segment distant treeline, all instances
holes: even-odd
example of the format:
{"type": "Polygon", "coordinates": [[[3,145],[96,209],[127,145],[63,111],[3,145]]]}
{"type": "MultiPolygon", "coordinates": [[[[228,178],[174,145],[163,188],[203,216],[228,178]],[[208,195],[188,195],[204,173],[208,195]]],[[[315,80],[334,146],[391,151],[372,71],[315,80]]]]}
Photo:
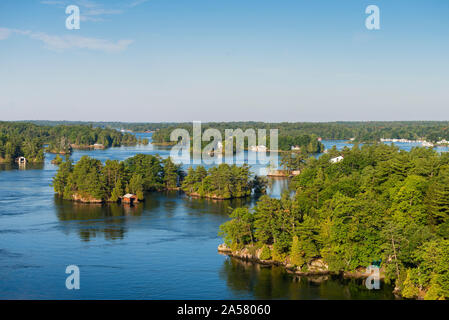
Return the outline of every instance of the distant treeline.
{"type": "Polygon", "coordinates": [[[338,151],[334,148],[319,158],[311,157],[301,162],[301,174],[293,178],[292,184],[297,193],[292,198],[287,192],[279,200],[264,195],[257,203],[254,209],[238,208],[231,215],[232,219],[221,226],[221,234],[231,250],[262,248],[261,259],[272,260],[297,267],[299,271],[307,272],[309,263],[315,259],[323,259],[331,271],[353,271],[381,260],[381,268],[387,282],[394,284],[405,298],[449,299],[449,153],[438,154],[435,150],[424,148],[414,148],[409,153],[396,147],[383,144],[365,145],[359,148],[356,144],[353,149],[338,151]],[[333,164],[329,159],[341,154],[345,159],[333,164]]]}
{"type": "Polygon", "coordinates": [[[60,164],[57,172],[53,180],[53,186],[56,193],[67,200],[78,200],[84,202],[118,202],[122,196],[128,193],[135,194],[139,200],[144,200],[144,192],[149,191],[156,191],[177,188],[184,175],[179,165],[174,164],[170,158],[163,160],[158,156],[138,154],[124,161],[112,160],[107,160],[104,165],[99,160],[84,156],[74,165],[70,159],[60,164]]]}
{"type": "MultiPolygon", "coordinates": [[[[302,136],[313,136],[320,137],[327,140],[344,140],[353,139],[357,142],[374,142],[378,141],[382,138],[389,139],[403,139],[414,140],[423,139],[431,142],[435,142],[444,139],[449,140],[449,122],[404,122],[339,122],[317,123],[274,123],[252,122],[210,123],[203,123],[202,126],[204,130],[208,128],[215,128],[223,132],[227,128],[232,129],[241,128],[243,131],[250,128],[255,129],[279,129],[279,145],[281,150],[286,150],[290,147],[296,145],[305,145],[290,140],[297,139],[302,136]]],[[[168,142],[170,139],[170,134],[173,128],[183,128],[191,131],[192,123],[184,123],[162,128],[153,127],[153,130],[157,130],[153,136],[153,141],[158,142],[168,142]]]]}
{"type": "MultiPolygon", "coordinates": [[[[247,129],[279,129],[280,150],[287,150],[292,146],[297,145],[304,148],[317,149],[317,148],[299,143],[292,142],[291,139],[301,139],[298,137],[313,136],[320,137],[327,140],[347,140],[353,138],[355,142],[373,142],[378,141],[382,138],[389,139],[403,139],[414,140],[423,139],[431,142],[435,142],[444,139],[449,141],[449,121],[383,121],[361,122],[286,122],[276,123],[254,122],[208,122],[202,123],[202,129],[215,128],[219,130],[224,134],[224,129],[235,129],[239,128],[244,131],[247,129]]],[[[135,132],[154,131],[153,138],[153,142],[162,144],[166,144],[170,142],[170,133],[176,128],[182,128],[188,130],[191,134],[192,128],[192,123],[134,123],[112,122],[88,122],[87,124],[97,127],[131,130],[135,132]]],[[[34,123],[47,125],[66,124],[79,124],[82,122],[46,121],[34,121],[34,123]]]]}
{"type": "Polygon", "coordinates": [[[24,122],[0,122],[0,162],[13,162],[17,157],[24,156],[29,162],[42,162],[44,159],[44,145],[48,145],[46,151],[54,153],[58,153],[65,154],[70,153],[72,148],[88,148],[96,144],[106,148],[114,146],[127,145],[136,145],[139,141],[135,136],[129,133],[123,133],[111,128],[107,128],[93,127],[89,125],[65,125],[47,126],[24,122]]]}
{"type": "MultiPolygon", "coordinates": [[[[299,147],[301,151],[311,153],[321,153],[324,149],[324,145],[320,142],[315,134],[308,134],[300,131],[285,133],[279,132],[278,139],[278,145],[277,150],[284,151],[290,151],[294,147],[299,147]]],[[[175,127],[168,127],[157,130],[153,135],[152,138],[153,143],[158,144],[171,144],[170,136],[175,127]]],[[[225,129],[237,129],[240,127],[228,127],[222,124],[217,124],[217,126],[207,124],[202,126],[202,130],[203,132],[209,128],[214,128],[220,131],[224,140],[225,138],[225,129]]],[[[270,142],[270,134],[269,129],[266,133],[266,145],[268,149],[273,150],[273,147],[270,142]]],[[[189,131],[190,137],[192,139],[192,126],[185,125],[181,128],[189,131]]],[[[249,141],[245,136],[244,147],[246,150],[249,146],[249,141]]],[[[248,129],[254,129],[257,136],[257,129],[262,129],[264,128],[249,127],[241,130],[245,131],[248,129]]],[[[235,149],[237,141],[234,137],[233,144],[234,151],[235,149]]],[[[202,141],[202,148],[210,142],[202,141]]],[[[222,142],[226,145],[226,140],[222,142]]],[[[259,144],[258,140],[255,144],[259,144]]]]}
{"type": "MultiPolygon", "coordinates": [[[[381,138],[394,139],[405,139],[414,140],[422,138],[430,142],[434,142],[443,139],[449,140],[449,121],[380,121],[358,122],[286,122],[276,123],[254,122],[206,122],[201,124],[204,129],[211,128],[216,128],[220,130],[241,128],[243,130],[250,128],[279,129],[279,134],[287,136],[296,136],[302,134],[313,134],[324,139],[349,139],[354,138],[360,142],[370,142],[377,141],[381,138]]],[[[133,123],[111,122],[88,122],[94,126],[131,130],[137,132],[162,130],[167,127],[170,131],[174,128],[184,128],[188,130],[192,128],[192,123],[133,123]]],[[[49,125],[56,124],[82,124],[79,122],[72,122],[34,121],[34,123],[49,125]]],[[[162,141],[169,141],[169,135],[160,133],[161,137],[156,139],[162,141]]]]}

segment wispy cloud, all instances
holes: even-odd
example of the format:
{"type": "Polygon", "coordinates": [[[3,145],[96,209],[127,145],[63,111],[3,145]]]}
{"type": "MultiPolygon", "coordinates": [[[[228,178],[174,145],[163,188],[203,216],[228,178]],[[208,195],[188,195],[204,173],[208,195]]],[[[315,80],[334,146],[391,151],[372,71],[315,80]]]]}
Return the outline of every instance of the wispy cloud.
{"type": "Polygon", "coordinates": [[[129,7],[135,7],[148,1],[149,0],[136,0],[132,2],[129,5],[129,7]]]}
{"type": "Polygon", "coordinates": [[[103,39],[70,35],[60,36],[52,35],[42,32],[34,32],[23,30],[3,28],[0,28],[0,40],[5,40],[13,34],[17,34],[27,36],[31,39],[40,41],[44,44],[46,48],[57,51],[62,51],[72,49],[84,49],[107,52],[119,52],[125,50],[134,41],[126,39],[120,40],[115,42],[103,39]]]}
{"type": "Polygon", "coordinates": [[[65,4],[65,2],[63,1],[54,1],[49,0],[45,1],[41,1],[42,4],[51,5],[61,5],[61,6],[65,4]]]}
{"type": "Polygon", "coordinates": [[[11,34],[11,30],[9,29],[4,28],[0,28],[0,40],[3,40],[9,38],[10,34],[11,34]]]}
{"type": "Polygon", "coordinates": [[[126,8],[133,8],[148,1],[149,0],[135,0],[129,1],[113,8],[107,8],[101,3],[90,0],[44,0],[40,3],[47,5],[52,5],[60,7],[66,6],[70,4],[77,4],[80,8],[80,17],[82,21],[90,21],[95,22],[104,21],[104,16],[117,15],[124,13],[126,8]]]}

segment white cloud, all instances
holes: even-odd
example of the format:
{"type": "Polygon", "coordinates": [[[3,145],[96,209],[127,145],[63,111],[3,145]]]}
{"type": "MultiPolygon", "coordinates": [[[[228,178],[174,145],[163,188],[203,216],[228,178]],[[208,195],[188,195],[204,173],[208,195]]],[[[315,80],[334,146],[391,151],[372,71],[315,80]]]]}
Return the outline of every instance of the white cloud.
{"type": "Polygon", "coordinates": [[[0,40],[5,40],[13,33],[28,36],[29,38],[43,42],[48,49],[59,51],[62,51],[70,49],[84,49],[107,52],[119,52],[125,50],[134,40],[125,39],[119,40],[115,42],[103,39],[68,35],[62,36],[52,35],[42,32],[34,32],[14,29],[0,28],[0,40]]]}
{"type": "Polygon", "coordinates": [[[149,0],[133,0],[127,3],[117,7],[113,9],[111,8],[105,8],[103,4],[88,0],[44,0],[40,3],[47,5],[53,5],[57,6],[62,7],[66,6],[70,4],[77,4],[80,8],[80,16],[82,21],[88,21],[97,22],[104,21],[103,16],[124,14],[126,8],[132,8],[137,6],[148,1],[149,0]]]}
{"type": "Polygon", "coordinates": [[[129,7],[135,7],[148,1],[149,0],[136,0],[132,2],[129,5],[129,7]]]}
{"type": "Polygon", "coordinates": [[[9,38],[10,34],[11,34],[11,30],[6,28],[0,28],[0,40],[3,40],[9,38]]]}
{"type": "Polygon", "coordinates": [[[84,21],[91,21],[96,22],[105,20],[100,16],[109,15],[116,15],[121,14],[124,12],[122,10],[114,9],[94,8],[92,9],[87,9],[83,11],[81,11],[80,16],[81,20],[84,21]]]}
{"type": "Polygon", "coordinates": [[[48,0],[44,1],[41,1],[42,4],[51,5],[63,5],[66,3],[63,1],[57,1],[48,0]]]}

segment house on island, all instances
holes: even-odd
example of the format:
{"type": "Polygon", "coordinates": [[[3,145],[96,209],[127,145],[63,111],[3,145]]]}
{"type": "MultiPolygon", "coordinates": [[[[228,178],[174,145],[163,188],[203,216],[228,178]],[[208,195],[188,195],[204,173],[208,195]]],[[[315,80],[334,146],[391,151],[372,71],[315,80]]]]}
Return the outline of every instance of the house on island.
{"type": "Polygon", "coordinates": [[[343,160],[345,158],[342,156],[337,156],[339,157],[331,158],[330,161],[332,163],[337,163],[343,160]]]}
{"type": "Polygon", "coordinates": [[[27,161],[27,159],[25,157],[21,156],[22,157],[18,157],[16,160],[16,162],[20,165],[26,165],[27,161]]]}
{"type": "Polygon", "coordinates": [[[93,146],[94,149],[104,149],[105,148],[103,144],[95,143],[93,146]]]}
{"type": "Polygon", "coordinates": [[[123,196],[121,200],[122,200],[122,203],[128,204],[132,204],[131,205],[139,202],[137,196],[134,194],[130,194],[128,193],[123,196]]]}
{"type": "Polygon", "coordinates": [[[300,146],[296,145],[295,146],[291,146],[291,150],[294,151],[300,151],[301,150],[300,146]]]}
{"type": "Polygon", "coordinates": [[[263,145],[261,145],[255,146],[253,145],[249,147],[249,150],[255,152],[265,152],[267,151],[267,147],[263,145]]]}

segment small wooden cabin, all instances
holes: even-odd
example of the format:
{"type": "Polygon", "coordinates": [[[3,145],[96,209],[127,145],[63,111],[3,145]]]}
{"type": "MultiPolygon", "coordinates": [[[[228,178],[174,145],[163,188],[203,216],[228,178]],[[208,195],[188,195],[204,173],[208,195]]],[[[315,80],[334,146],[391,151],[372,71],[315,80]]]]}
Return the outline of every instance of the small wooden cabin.
{"type": "Polygon", "coordinates": [[[122,198],[122,202],[126,204],[131,204],[138,203],[138,199],[136,195],[134,194],[125,194],[122,198]]]}

